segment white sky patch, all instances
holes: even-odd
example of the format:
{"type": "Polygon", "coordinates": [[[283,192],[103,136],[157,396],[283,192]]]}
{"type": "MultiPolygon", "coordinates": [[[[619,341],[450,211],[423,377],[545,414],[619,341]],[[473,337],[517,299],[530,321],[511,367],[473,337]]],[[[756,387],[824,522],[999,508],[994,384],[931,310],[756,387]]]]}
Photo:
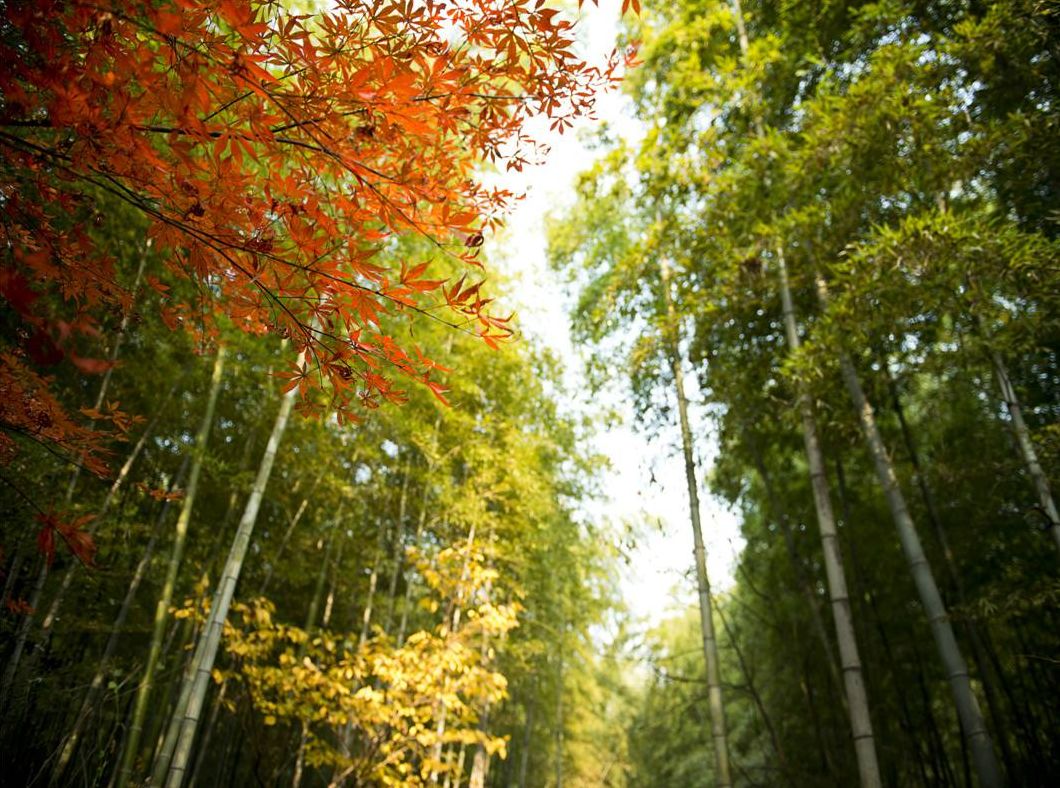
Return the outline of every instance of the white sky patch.
{"type": "MultiPolygon", "coordinates": [[[[548,131],[549,122],[539,119],[526,131],[535,139],[552,147],[545,164],[487,178],[488,183],[525,195],[508,218],[506,232],[487,241],[490,258],[512,278],[512,288],[505,301],[516,306],[519,329],[532,341],[549,347],[563,360],[568,391],[584,393],[579,401],[564,404],[567,411],[581,413],[613,408],[621,415],[623,423],[600,429],[590,448],[609,458],[612,467],[603,474],[601,500],[588,508],[593,519],[634,524],[639,538],[624,551],[630,560],[622,574],[622,593],[633,615],[649,625],[696,601],[687,489],[677,426],[653,439],[635,429],[628,381],[617,376],[606,390],[593,397],[580,382],[585,380],[583,355],[591,350],[573,346],[567,310],[574,300],[559,276],[547,268],[544,218],[550,212],[560,216],[572,207],[574,176],[588,168],[601,151],[590,151],[578,138],[578,132],[595,126],[594,121],[582,121],[562,135],[548,131]]],[[[701,408],[693,407],[691,416],[697,440],[702,521],[708,556],[708,568],[714,592],[723,592],[732,586],[736,555],[742,547],[737,516],[708,494],[703,483],[717,453],[717,441],[701,408]]],[[[602,0],[600,9],[585,3],[577,29],[583,56],[591,63],[602,63],[616,44],[620,4],[615,0],[602,0]]],[[[607,123],[613,136],[637,143],[644,133],[626,96],[620,92],[609,92],[597,98],[598,121],[607,123]]],[[[691,402],[700,400],[693,374],[686,377],[691,402]]]]}

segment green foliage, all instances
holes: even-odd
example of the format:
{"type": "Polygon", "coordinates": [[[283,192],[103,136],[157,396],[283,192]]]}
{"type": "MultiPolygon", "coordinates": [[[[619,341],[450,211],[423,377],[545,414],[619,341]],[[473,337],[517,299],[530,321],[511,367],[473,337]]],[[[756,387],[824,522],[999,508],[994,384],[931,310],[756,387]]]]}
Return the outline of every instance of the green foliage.
{"type": "MultiPolygon", "coordinates": [[[[579,182],[576,208],[551,230],[553,257],[580,290],[575,322],[634,383],[643,413],[659,405],[643,393],[667,374],[651,329],[659,327],[655,261],[666,258],[676,271],[673,295],[696,373],[720,434],[720,456],[710,486],[741,513],[746,544],[724,613],[742,659],[730,642],[722,675],[744,679],[726,701],[738,784],[847,785],[858,781],[841,692],[830,664],[835,651],[796,396],[799,381],[811,390],[824,443],[884,784],[966,785],[967,763],[949,697],[850,402],[838,373],[841,352],[852,358],[876,415],[951,614],[1000,757],[1011,784],[1046,785],[1060,773],[1060,754],[1038,726],[1054,718],[1058,673],[1036,657],[1056,652],[1055,547],[1030,468],[1015,440],[992,360],[1003,359],[1047,479],[1057,490],[1060,370],[1056,160],[1057,87],[1056,8],[1037,2],[743,3],[747,55],[730,1],[688,0],[651,8],[630,30],[645,64],[631,79],[631,96],[648,132],[636,151],[614,145],[579,182]],[[803,334],[801,351],[789,353],[781,320],[777,272],[783,253],[803,334]],[[813,606],[826,619],[825,643],[818,637],[813,606]],[[824,280],[831,297],[820,305],[815,278],[824,280]]],[[[637,717],[628,727],[632,784],[701,785],[710,782],[710,747],[694,699],[704,690],[694,648],[696,624],[690,615],[666,624],[649,638],[653,674],[644,682],[637,717]]]]}

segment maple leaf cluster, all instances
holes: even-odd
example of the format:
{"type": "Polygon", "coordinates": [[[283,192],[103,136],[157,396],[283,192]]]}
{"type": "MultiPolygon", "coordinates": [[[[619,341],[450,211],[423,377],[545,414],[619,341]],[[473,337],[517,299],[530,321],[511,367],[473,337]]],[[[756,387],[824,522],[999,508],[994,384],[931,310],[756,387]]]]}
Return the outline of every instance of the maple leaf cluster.
{"type": "Polygon", "coordinates": [[[431,278],[424,263],[390,267],[377,253],[398,233],[428,237],[444,270],[474,275],[484,232],[496,226],[512,194],[478,186],[474,168],[486,160],[521,168],[534,144],[520,131],[529,117],[544,114],[561,130],[577,116],[591,113],[596,91],[615,81],[626,59],[616,53],[599,68],[574,55],[572,24],[539,0],[340,0],[314,16],[291,13],[277,0],[6,3],[0,47],[0,256],[0,296],[10,307],[0,349],[0,456],[14,454],[13,433],[61,447],[62,453],[98,473],[103,469],[107,434],[62,412],[46,375],[33,370],[70,362],[83,374],[103,373],[111,365],[79,349],[99,340],[104,317],[133,310],[120,259],[92,234],[102,197],[128,205],[148,221],[148,244],[160,262],[144,277],[169,327],[214,338],[220,314],[245,332],[289,337],[292,361],[285,388],[300,388],[302,409],[350,416],[356,408],[405,398],[396,378],[424,383],[441,398],[440,368],[419,350],[396,340],[384,330],[385,315],[441,319],[494,345],[512,335],[508,319],[491,313],[480,283],[431,278]]]}
{"type": "Polygon", "coordinates": [[[95,515],[83,515],[70,521],[64,521],[52,513],[38,514],[38,520],[42,526],[37,538],[39,549],[50,565],[54,559],[57,536],[65,543],[73,555],[85,565],[92,565],[97,548],[91,536],[84,527],[94,519],[95,515]]]}

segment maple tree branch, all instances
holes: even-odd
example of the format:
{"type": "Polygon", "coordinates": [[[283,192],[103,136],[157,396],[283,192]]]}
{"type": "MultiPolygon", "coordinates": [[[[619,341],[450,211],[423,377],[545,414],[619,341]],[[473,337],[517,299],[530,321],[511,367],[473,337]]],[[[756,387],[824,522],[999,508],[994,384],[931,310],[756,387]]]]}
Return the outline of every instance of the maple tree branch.
{"type": "MultiPolygon", "coordinates": [[[[10,424],[0,423],[0,429],[18,437],[27,439],[43,448],[62,462],[94,476],[98,475],[98,471],[58,451],[50,444],[28,431],[10,424]]],[[[66,442],[59,439],[52,439],[53,444],[66,448],[66,442]]],[[[110,453],[102,448],[95,451],[110,453]]],[[[79,454],[84,454],[83,449],[79,454]]]]}
{"type": "MultiPolygon", "coordinates": [[[[454,254],[428,232],[399,205],[388,198],[377,186],[356,172],[357,167],[388,182],[409,186],[369,165],[357,160],[350,162],[306,131],[313,144],[290,138],[273,138],[278,142],[317,152],[332,158],[372,191],[383,205],[387,206],[410,227],[437,247],[444,254],[462,262],[468,262],[463,256],[454,254]]],[[[225,66],[234,81],[241,81],[251,84],[253,88],[235,99],[232,103],[259,92],[272,101],[293,122],[285,128],[304,128],[308,125],[316,125],[316,120],[298,120],[276,95],[263,84],[255,84],[247,74],[229,69],[207,50],[203,50],[174,35],[164,33],[129,15],[110,9],[114,15],[169,42],[183,46],[220,66],[225,66]]],[[[160,133],[179,133],[194,136],[202,136],[182,129],[158,126],[133,127],[160,133]]],[[[239,135],[229,135],[248,141],[263,142],[253,135],[244,133],[239,135]]],[[[221,132],[207,132],[208,137],[217,138],[225,134],[221,132]]],[[[84,7],[100,10],[97,5],[84,3],[84,7]]],[[[421,198],[430,199],[419,190],[412,188],[421,198]]],[[[454,51],[459,52],[460,46],[454,51]]]]}
{"type": "MultiPolygon", "coordinates": [[[[133,205],[145,213],[197,239],[219,253],[259,288],[264,288],[257,279],[225,253],[224,249],[232,249],[261,256],[266,259],[364,292],[391,302],[404,309],[408,309],[459,331],[461,326],[432,314],[428,309],[448,306],[443,301],[428,308],[408,304],[382,291],[312,267],[316,263],[342,247],[341,243],[320,255],[311,264],[302,264],[268,252],[248,248],[243,244],[237,244],[169,216],[149,204],[150,199],[130,189],[112,174],[97,170],[93,170],[101,177],[106,179],[114,189],[66,165],[60,165],[67,173],[90,183],[133,205]]],[[[26,146],[49,158],[70,161],[69,156],[54,150],[40,146],[28,140],[0,132],[0,141],[7,140],[14,147],[26,146]]],[[[287,310],[294,321],[301,322],[287,310]]],[[[276,298],[266,287],[269,297],[276,298]]]]}
{"type": "MultiPolygon", "coordinates": [[[[157,209],[142,203],[143,198],[133,192],[109,174],[98,173],[119,188],[128,193],[129,199],[109,188],[120,199],[124,199],[153,217],[170,225],[195,238],[221,256],[271,301],[287,314],[305,338],[307,348],[313,355],[318,373],[328,363],[321,359],[318,346],[335,356],[339,355],[333,347],[317,338],[314,344],[314,334],[330,338],[352,350],[360,357],[370,356],[394,368],[403,375],[421,383],[427,382],[429,372],[420,373],[404,367],[381,351],[370,346],[323,330],[303,321],[283,302],[283,298],[270,290],[229,254],[227,250],[252,251],[232,244],[182,222],[178,222],[157,209]]],[[[474,333],[461,327],[378,292],[351,282],[350,285],[390,299],[403,308],[410,308],[446,325],[469,334],[474,333]]],[[[308,269],[276,256],[262,254],[269,259],[327,277],[323,272],[308,269]]],[[[342,362],[347,369],[351,367],[350,362],[344,358],[342,362]]],[[[87,179],[101,188],[108,188],[103,184],[87,179]]],[[[290,296],[308,301],[307,296],[290,296]]],[[[371,368],[367,362],[362,361],[368,372],[371,368]]],[[[328,277],[338,281],[347,281],[336,277],[328,277]]],[[[366,372],[359,375],[364,381],[366,372]]]]}

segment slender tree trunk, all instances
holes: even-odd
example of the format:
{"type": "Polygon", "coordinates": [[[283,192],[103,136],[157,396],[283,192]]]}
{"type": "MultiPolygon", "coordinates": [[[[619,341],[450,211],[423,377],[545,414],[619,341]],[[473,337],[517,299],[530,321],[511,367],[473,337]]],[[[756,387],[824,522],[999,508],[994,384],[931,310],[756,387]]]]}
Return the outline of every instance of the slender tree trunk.
{"type": "Polygon", "coordinates": [[[212,425],[224,370],[225,348],[220,344],[216,353],[206,408],[192,449],[193,457],[187,486],[176,526],[173,545],[162,589],[156,606],[152,635],[147,659],[138,689],[132,718],[117,782],[118,788],[125,788],[132,780],[156,670],[161,652],[170,607],[181,565],[208,440],[212,425]]]}
{"type": "Polygon", "coordinates": [[[533,732],[534,712],[537,700],[537,677],[535,673],[534,684],[526,711],[518,777],[518,788],[526,788],[531,751],[533,732]]]}
{"type": "Polygon", "coordinates": [[[666,260],[660,260],[661,288],[667,316],[666,342],[677,402],[685,472],[689,501],[689,514],[693,534],[694,556],[698,590],[702,643],[708,686],[708,699],[715,759],[716,781],[719,788],[729,788],[732,784],[716,637],[714,629],[712,602],[703,536],[692,438],[679,342],[679,326],[670,291],[670,276],[666,260]]]}
{"type": "Polygon", "coordinates": [[[387,604],[383,628],[385,632],[390,633],[393,621],[398,579],[402,568],[404,555],[405,519],[407,498],[411,465],[411,458],[407,458],[404,464],[404,472],[399,500],[398,511],[392,555],[392,565],[387,597],[387,604]]]}
{"type": "MultiPolygon", "coordinates": [[[[336,595],[339,572],[339,568],[342,563],[342,556],[345,545],[345,540],[341,540],[341,535],[336,557],[330,568],[331,578],[327,595],[325,600],[325,604],[321,619],[321,627],[328,628],[333,612],[336,595]]],[[[341,522],[339,526],[341,530],[341,522]]]]}
{"type": "MultiPolygon", "coordinates": [[[[385,526],[379,530],[369,582],[369,586],[366,603],[362,615],[362,626],[359,641],[359,645],[363,646],[369,635],[372,617],[375,613],[375,598],[385,550],[386,536],[390,528],[385,526]]],[[[404,507],[404,498],[406,491],[403,487],[400,494],[402,515],[404,507]]]]}
{"type": "MultiPolygon", "coordinates": [[[[182,677],[174,680],[179,681],[179,690],[176,704],[173,708],[166,723],[165,732],[160,745],[156,749],[149,786],[160,786],[164,784],[180,732],[184,709],[186,709],[192,686],[190,679],[190,662],[182,677]]],[[[160,706],[163,712],[169,708],[167,699],[167,703],[160,706]]]]}
{"type": "Polygon", "coordinates": [[[332,553],[336,539],[335,531],[338,527],[338,519],[342,513],[338,513],[330,528],[332,532],[325,537],[324,555],[317,578],[306,619],[305,630],[310,635],[314,632],[317,622],[317,617],[323,598],[332,553]]]}
{"type": "Polygon", "coordinates": [[[759,716],[768,734],[782,774],[788,783],[792,783],[792,772],[775,727],[769,714],[755,685],[753,675],[740,647],[738,638],[727,620],[722,607],[717,607],[717,613],[736,656],[742,672],[748,692],[751,696],[759,716]]]}
{"type": "MultiPolygon", "coordinates": [[[[880,788],[881,783],[867,696],[853,623],[850,602],[822,451],[818,434],[816,415],[807,384],[801,380],[797,384],[798,403],[803,425],[803,435],[818,523],[821,536],[823,555],[836,634],[861,785],[865,788],[880,788]]],[[[777,253],[783,316],[788,347],[791,353],[798,352],[800,341],[783,249],[778,248],[777,253]]]]}
{"type": "MultiPolygon", "coordinates": [[[[468,788],[485,788],[485,783],[490,763],[490,756],[483,744],[479,742],[474,747],[471,772],[469,776],[468,788]]],[[[480,716],[479,729],[484,735],[488,735],[491,707],[487,701],[480,716]]],[[[480,659],[485,666],[489,660],[489,637],[483,633],[480,649],[480,659]]],[[[492,592],[492,581],[488,581],[485,586],[484,599],[488,602],[492,592]]],[[[495,530],[491,529],[489,542],[491,546],[495,544],[496,538],[495,530]]],[[[499,650],[503,652],[504,635],[502,635],[502,645],[499,650]]]]}
{"type": "Polygon", "coordinates": [[[1029,431],[1023,416],[1022,408],[1003,359],[998,351],[991,347],[990,354],[993,369],[1006,407],[1010,415],[1012,427],[1016,435],[1019,447],[1027,469],[1038,495],[1042,511],[1048,522],[1048,528],[1053,537],[1056,547],[1060,551],[1060,515],[1050,487],[1048,478],[1041,465],[1029,431]]]}
{"type": "Polygon", "coordinates": [[[195,761],[188,782],[190,786],[200,785],[198,777],[209,753],[209,747],[213,732],[216,728],[217,720],[227,691],[229,687],[229,681],[224,681],[212,699],[210,712],[195,761]]]}
{"type": "MultiPolygon", "coordinates": [[[[409,611],[411,604],[411,598],[413,590],[413,584],[410,579],[406,583],[403,602],[396,640],[399,647],[403,644],[407,633],[409,611]]],[[[427,518],[427,501],[428,491],[425,483],[421,505],[420,514],[414,536],[414,544],[418,546],[421,541],[427,518]]]]}
{"type": "Polygon", "coordinates": [[[292,788],[299,788],[303,777],[305,752],[308,739],[308,728],[307,723],[303,720],[300,727],[299,744],[296,753],[295,763],[292,778],[292,788]]]}
{"type": "MultiPolygon", "coordinates": [[[[419,517],[413,539],[413,544],[418,547],[426,524],[428,507],[427,506],[429,491],[428,481],[433,469],[433,461],[428,457],[423,476],[424,480],[419,517]]],[[[413,589],[413,584],[410,579],[406,584],[396,642],[400,646],[404,643],[407,630],[409,611],[413,589]]],[[[432,436],[437,437],[441,424],[442,414],[439,410],[433,426],[432,436]]],[[[446,351],[447,355],[452,347],[452,336],[447,336],[446,351]]]]}
{"type": "MultiPolygon", "coordinates": [[[[817,702],[809,664],[810,656],[806,651],[801,667],[802,671],[802,680],[800,684],[813,725],[815,738],[820,756],[820,764],[828,779],[833,779],[837,771],[833,758],[832,749],[826,741],[817,702]]],[[[793,652],[800,653],[796,647],[793,652]]]]}
{"type": "MultiPolygon", "coordinates": [[[[1001,772],[986,725],[973,692],[968,671],[956,640],[950,620],[899,484],[893,463],[884,443],[876,422],[874,409],[865,396],[851,358],[844,350],[839,355],[842,375],[860,422],[882,488],[893,518],[905,556],[914,580],[954,697],[963,736],[967,738],[980,782],[984,788],[992,788],[1003,785],[1001,772]]],[[[828,298],[826,285],[821,275],[815,274],[818,298],[822,308],[827,308],[828,298]]]]}
{"type": "MultiPolygon", "coordinates": [[[[375,592],[378,582],[379,567],[383,550],[383,539],[381,534],[376,544],[371,573],[364,608],[362,612],[362,624],[358,642],[358,649],[363,648],[368,639],[370,624],[372,618],[375,592]]],[[[340,749],[343,754],[349,756],[353,743],[353,725],[352,720],[345,725],[339,737],[340,749]]],[[[330,785],[344,785],[350,771],[340,771],[337,766],[331,777],[330,785]]],[[[436,774],[432,772],[431,776],[432,782],[436,774]]]]}
{"type": "MultiPolygon", "coordinates": [[[[321,565],[313,595],[306,617],[305,632],[311,638],[315,632],[317,615],[323,600],[325,586],[330,565],[330,559],[336,536],[332,532],[326,539],[325,555],[321,565]]],[[[292,788],[299,788],[303,776],[305,751],[308,738],[308,725],[302,721],[292,780],[292,788]]],[[[304,656],[305,645],[299,647],[299,657],[304,656]]],[[[338,527],[339,514],[332,526],[333,531],[338,527]]]]}
{"type": "MultiPolygon", "coordinates": [[[[948,536],[938,511],[932,491],[921,464],[915,441],[905,415],[897,385],[884,359],[882,363],[886,372],[893,405],[913,473],[930,521],[943,553],[944,563],[958,603],[962,607],[966,607],[967,599],[964,586],[948,536]]],[[[972,657],[977,670],[992,721],[994,725],[1006,770],[1010,774],[1015,774],[1015,760],[1007,737],[1003,714],[994,681],[990,671],[978,624],[972,616],[964,618],[964,627],[972,648],[972,657]]]]}
{"type": "MultiPolygon", "coordinates": [[[[0,710],[5,716],[9,716],[8,702],[18,673],[18,669],[27,641],[29,633],[33,626],[34,618],[31,612],[23,614],[16,631],[13,649],[7,663],[0,687],[0,710]]],[[[36,610],[40,603],[42,593],[49,571],[49,563],[46,556],[41,556],[40,566],[28,603],[30,610],[36,610]]]]}
{"type": "MultiPolygon", "coordinates": [[[[146,445],[147,441],[161,417],[177,387],[179,381],[175,381],[161,404],[156,410],[151,420],[146,426],[119,471],[107,492],[99,512],[87,530],[93,535],[100,525],[104,521],[117,494],[130,473],[136,461],[146,445]]],[[[58,613],[75,576],[81,567],[80,562],[74,562],[68,568],[42,622],[41,633],[42,642],[47,641],[51,630],[58,618],[58,613]]]]}
{"type": "Polygon", "coordinates": [[[361,628],[358,645],[363,646],[368,639],[374,608],[374,600],[378,582],[379,572],[383,549],[382,538],[380,538],[375,554],[371,571],[366,602],[362,614],[361,628]]]}
{"type": "MultiPolygon", "coordinates": [[[[435,727],[435,742],[432,746],[431,753],[431,759],[435,765],[442,762],[443,748],[443,739],[447,722],[447,706],[443,703],[435,703],[436,713],[438,718],[435,727]]],[[[438,783],[438,775],[437,766],[432,765],[429,779],[432,784],[438,783]]]]}
{"type": "Polygon", "coordinates": [[[191,676],[184,682],[190,685],[186,708],[176,710],[182,719],[179,736],[167,777],[166,788],[181,788],[189,763],[191,752],[212,670],[219,646],[224,622],[230,607],[264,494],[281,440],[298,391],[296,386],[284,395],[267,445],[235,536],[210,610],[210,614],[196,648],[191,676]]]}
{"type": "MultiPolygon", "coordinates": [[[[191,655],[186,653],[185,645],[195,642],[200,626],[193,616],[169,623],[159,662],[164,663],[175,650],[173,665],[168,680],[159,682],[164,688],[160,698],[152,702],[152,711],[148,717],[148,722],[141,737],[144,742],[154,742],[154,746],[148,746],[145,755],[152,758],[152,764],[166,738],[167,728],[167,721],[170,717],[171,701],[175,688],[178,692],[190,668],[191,655]]],[[[204,587],[206,572],[196,587],[204,587]]]]}
{"type": "MultiPolygon", "coordinates": [[[[126,458],[104,497],[99,512],[85,530],[92,536],[105,520],[110,507],[142,451],[177,387],[178,381],[174,381],[151,421],[148,422],[133,448],[126,458]]],[[[68,567],[48,607],[48,612],[41,622],[39,636],[36,646],[30,653],[23,669],[32,676],[36,670],[37,662],[47,647],[60,610],[77,574],[82,568],[81,561],[72,561],[68,567]]],[[[187,469],[187,461],[181,466],[180,477],[187,469]]]]}
{"type": "MultiPolygon", "coordinates": [[[[849,553],[851,561],[851,587],[853,591],[853,599],[867,601],[868,609],[862,606],[860,621],[867,621],[873,626],[883,652],[885,663],[892,666],[892,674],[896,674],[900,666],[891,646],[890,638],[879,610],[875,590],[865,587],[861,580],[865,573],[859,558],[856,540],[848,540],[849,553]]],[[[908,683],[898,676],[895,682],[895,696],[898,704],[899,714],[899,729],[908,737],[908,746],[915,756],[919,773],[925,786],[934,784],[927,777],[927,761],[922,750],[920,731],[914,723],[906,693],[908,683]]],[[[835,462],[837,489],[844,521],[852,521],[850,497],[848,493],[841,457],[836,456],[835,462]]],[[[892,764],[892,770],[898,765],[892,764]]]]}
{"type": "MultiPolygon", "coordinates": [[[[984,652],[993,668],[1002,692],[1010,709],[1011,718],[1015,720],[1018,729],[1014,734],[1014,738],[1025,760],[1032,763],[1032,768],[1044,773],[1047,769],[1048,758],[1043,752],[1039,738],[1040,728],[1032,711],[1026,702],[1026,695],[1018,697],[1003,667],[988,626],[984,623],[981,633],[984,652]]],[[[1015,771],[1011,777],[1014,784],[1019,771],[1015,771]]]]}
{"type": "Polygon", "coordinates": [[[23,537],[18,539],[15,551],[9,564],[5,578],[2,596],[0,599],[0,607],[6,608],[7,604],[10,599],[24,559],[26,551],[26,539],[23,537]]]}
{"type": "MultiPolygon", "coordinates": [[[[313,481],[301,501],[294,514],[290,519],[286,530],[274,558],[266,568],[265,575],[258,594],[264,596],[267,591],[275,570],[284,555],[294,531],[304,514],[311,498],[323,475],[323,470],[313,481]]],[[[357,456],[356,450],[350,460],[352,465],[357,462],[357,456]]]]}
{"type": "MultiPolygon", "coordinates": [[[[485,748],[482,744],[478,744],[475,748],[470,777],[469,776],[468,788],[485,788],[485,783],[489,769],[490,757],[485,748]]],[[[488,725],[489,719],[489,710],[483,716],[482,724],[483,728],[488,725]]]]}
{"type": "MultiPolygon", "coordinates": [[[[916,734],[927,739],[929,750],[933,755],[936,782],[946,786],[959,784],[951,763],[943,737],[934,712],[932,697],[925,678],[925,667],[918,644],[914,638],[911,645],[915,660],[915,669],[914,673],[921,698],[923,713],[927,720],[927,725],[919,725],[916,734]]],[[[961,760],[965,771],[965,786],[971,786],[967,749],[963,735],[960,739],[961,760]]]]}
{"type": "Polygon", "coordinates": [[[555,788],[562,788],[563,784],[564,734],[564,709],[563,705],[564,689],[564,659],[562,639],[562,635],[566,630],[565,622],[561,629],[561,640],[558,651],[558,663],[556,697],[556,710],[554,758],[555,788]]]}
{"type": "MultiPolygon", "coordinates": [[[[465,544],[464,559],[462,570],[455,597],[450,599],[443,618],[442,633],[447,641],[459,631],[465,599],[465,588],[469,578],[471,556],[475,541],[476,526],[473,522],[469,528],[465,544]]],[[[432,748],[432,758],[436,763],[441,761],[444,734],[446,729],[448,708],[440,696],[434,705],[438,719],[435,732],[436,740],[432,748]]],[[[432,770],[430,777],[432,783],[437,782],[438,772],[432,770]]],[[[439,696],[445,693],[440,692],[439,696]]]]}
{"type": "Polygon", "coordinates": [[[789,518],[778,500],[762,454],[757,445],[751,445],[755,464],[763,484],[774,520],[780,525],[788,557],[810,613],[812,628],[824,655],[831,679],[842,703],[846,708],[846,697],[843,693],[843,684],[833,648],[829,640],[814,587],[798,554],[789,518]]]}
{"type": "MultiPolygon", "coordinates": [[[[459,748],[459,754],[456,759],[456,768],[448,772],[446,778],[446,787],[457,788],[462,784],[464,765],[466,758],[466,747],[462,743],[459,748]]],[[[455,746],[450,752],[455,751],[455,746]]],[[[450,754],[450,761],[453,759],[450,754]]]]}
{"type": "MultiPolygon", "coordinates": [[[[103,375],[93,410],[99,411],[104,404],[116,361],[127,330],[131,314],[127,312],[122,317],[108,357],[109,364],[103,375]]],[[[147,259],[146,249],[141,252],[131,292],[133,304],[136,301],[147,259]]],[[[77,463],[71,473],[66,492],[65,499],[67,503],[72,499],[79,479],[81,468],[81,463],[77,463]]]]}
{"type": "MultiPolygon", "coordinates": [[[[118,613],[111,628],[111,632],[73,725],[62,743],[60,753],[51,774],[50,785],[59,785],[70,761],[75,752],[85,725],[91,718],[103,686],[107,667],[114,652],[136,595],[148,568],[161,530],[165,522],[172,501],[167,499],[162,505],[150,539],[135,570],[118,613]]],[[[171,491],[181,484],[189,459],[187,455],[184,462],[169,487],[171,491]]]]}
{"type": "MultiPolygon", "coordinates": [[[[38,608],[50,567],[48,560],[42,560],[29,602],[30,612],[24,614],[15,635],[15,644],[0,682],[0,712],[8,712],[7,703],[17,675],[20,661],[30,632],[36,619],[34,611],[38,608]]],[[[113,362],[117,359],[123,337],[128,325],[129,317],[126,313],[123,317],[109,356],[111,364],[103,375],[94,406],[97,411],[103,406],[112,376],[113,362]]],[[[77,462],[73,469],[63,498],[64,506],[68,506],[73,497],[80,475],[81,463],[77,462]]],[[[134,298],[138,290],[146,260],[146,253],[141,256],[133,287],[134,298]]]]}
{"type": "MultiPolygon", "coordinates": [[[[799,380],[797,396],[803,427],[803,434],[822,546],[830,599],[836,631],[840,662],[842,667],[847,705],[862,788],[880,788],[881,782],[867,695],[851,615],[851,610],[823,458],[817,427],[816,413],[806,383],[799,380]]],[[[800,343],[783,248],[778,245],[777,256],[780,289],[786,338],[790,353],[796,353],[800,343]]],[[[740,0],[730,0],[741,54],[745,62],[749,53],[749,43],[740,0]]],[[[754,121],[757,137],[765,136],[761,117],[756,114],[754,121]]]]}

